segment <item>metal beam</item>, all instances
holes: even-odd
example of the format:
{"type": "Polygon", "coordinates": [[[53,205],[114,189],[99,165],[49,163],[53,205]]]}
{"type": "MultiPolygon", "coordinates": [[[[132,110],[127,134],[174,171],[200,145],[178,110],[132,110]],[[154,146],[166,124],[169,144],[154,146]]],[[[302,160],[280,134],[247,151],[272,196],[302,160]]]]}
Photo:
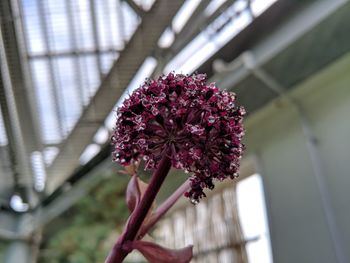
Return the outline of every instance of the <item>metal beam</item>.
{"type": "Polygon", "coordinates": [[[100,153],[91,160],[83,167],[78,170],[74,174],[65,184],[60,186],[54,193],[44,199],[38,207],[24,214],[22,213],[8,213],[4,212],[0,213],[0,240],[11,241],[25,241],[32,240],[37,233],[40,233],[42,228],[52,220],[59,216],[72,206],[84,196],[90,192],[98,183],[113,175],[120,167],[113,164],[110,160],[110,145],[108,144],[103,147],[100,153]],[[17,223],[24,215],[26,218],[25,225],[22,221],[21,228],[17,227],[17,223]]]}
{"type": "Polygon", "coordinates": [[[101,152],[96,156],[85,166],[76,171],[73,177],[58,189],[50,196],[43,200],[37,208],[26,213],[0,213],[0,240],[9,241],[33,241],[33,238],[40,234],[42,228],[67,210],[82,198],[82,197],[87,195],[97,184],[113,175],[120,167],[110,161],[110,145],[105,145],[101,152]],[[17,227],[17,223],[23,216],[27,217],[25,223],[21,222],[21,228],[17,227]]]}
{"type": "MultiPolygon", "coordinates": [[[[204,11],[207,7],[211,0],[202,0],[198,5],[190,17],[186,22],[180,31],[176,33],[174,42],[169,47],[164,49],[158,48],[155,52],[155,56],[157,57],[158,63],[156,67],[151,75],[154,78],[162,74],[165,67],[170,60],[174,58],[179,50],[179,47],[187,45],[190,40],[188,37],[189,36],[196,33],[192,32],[197,30],[196,25],[198,26],[201,22],[205,16],[204,11]]],[[[172,29],[172,25],[170,25],[171,31],[172,29]]],[[[202,30],[201,26],[199,29],[202,30]]]]}
{"type": "MultiPolygon", "coordinates": [[[[9,150],[10,150],[9,145],[5,145],[7,146],[0,146],[0,200],[0,211],[2,207],[3,208],[9,208],[9,201],[14,190],[14,186],[15,184],[13,174],[13,172],[11,168],[12,166],[11,164],[9,150]]],[[[0,98],[0,104],[2,104],[3,98],[0,98]]]]}
{"type": "Polygon", "coordinates": [[[174,42],[169,49],[172,54],[176,54],[180,51],[192,40],[200,33],[217,18],[229,7],[237,0],[229,0],[222,3],[214,13],[207,17],[204,11],[210,1],[202,1],[200,5],[186,24],[181,32],[176,35],[174,42]]]}
{"type": "Polygon", "coordinates": [[[186,23],[181,31],[175,35],[175,39],[171,46],[163,50],[160,50],[158,57],[160,62],[154,71],[153,77],[162,73],[166,65],[184,48],[198,35],[210,25],[216,19],[229,7],[237,0],[229,0],[222,3],[210,16],[206,16],[204,12],[210,2],[211,1],[201,1],[197,8],[186,23]]]}
{"type": "MultiPolygon", "coordinates": [[[[49,52],[30,54],[28,54],[28,59],[38,59],[58,57],[70,57],[77,56],[92,55],[96,54],[96,50],[73,50],[69,51],[49,52]]],[[[117,53],[121,51],[120,49],[110,48],[108,49],[100,49],[98,53],[101,54],[113,54],[117,53]]]]}
{"type": "MultiPolygon", "coordinates": [[[[256,66],[262,66],[293,43],[303,35],[309,31],[322,21],[328,17],[347,2],[347,0],[339,0],[331,1],[324,0],[320,1],[313,1],[295,14],[287,21],[270,35],[250,48],[250,52],[255,56],[255,60],[256,66]],[[288,32],[287,36],[285,32],[288,32]]],[[[234,86],[248,76],[251,72],[248,67],[244,66],[245,55],[244,53],[228,64],[222,60],[215,60],[212,66],[215,74],[214,74],[209,81],[216,81],[217,85],[224,89],[229,89],[234,86]],[[235,71],[235,75],[231,73],[235,71]]]]}
{"type": "MultiPolygon", "coordinates": [[[[33,229],[30,228],[31,232],[41,228],[54,219],[66,211],[83,197],[87,195],[91,190],[94,187],[100,182],[106,178],[106,177],[111,175],[112,166],[116,166],[108,159],[107,159],[101,163],[77,182],[73,187],[68,183],[62,187],[66,190],[62,193],[48,205],[43,207],[39,207],[38,209],[34,214],[34,220],[33,229]]],[[[26,234],[24,232],[24,237],[26,234]]]]}
{"type": "Polygon", "coordinates": [[[84,111],[77,124],[60,149],[60,153],[52,164],[48,169],[48,173],[50,177],[48,181],[48,194],[53,191],[68,178],[79,164],[79,157],[87,145],[91,142],[94,135],[104,121],[107,116],[112,110],[118,100],[146,58],[151,55],[155,47],[160,36],[169,24],[176,13],[184,2],[179,0],[173,1],[160,1],[158,0],[146,14],[143,19],[141,24],[132,37],[118,59],[112,67],[108,75],[105,76],[98,90],[88,106],[84,111]]]}
{"type": "Polygon", "coordinates": [[[0,1],[0,21],[2,29],[1,29],[3,37],[2,41],[5,52],[10,79],[12,83],[13,91],[16,101],[16,107],[18,111],[20,121],[23,125],[22,129],[25,136],[30,136],[30,138],[26,138],[26,147],[29,153],[33,151],[41,148],[40,131],[38,123],[37,112],[35,94],[32,85],[32,81],[30,73],[29,64],[26,58],[26,45],[23,30],[20,9],[17,1],[9,0],[0,1]]]}
{"type": "Polygon", "coordinates": [[[1,64],[0,79],[0,91],[2,100],[1,104],[5,127],[9,143],[9,154],[17,190],[20,192],[22,198],[32,207],[36,205],[37,199],[33,189],[34,185],[30,159],[29,156],[32,151],[40,149],[40,145],[38,141],[35,116],[33,109],[33,104],[31,90],[26,78],[24,69],[26,61],[22,60],[21,52],[19,50],[21,46],[17,38],[14,18],[17,19],[15,7],[6,1],[0,1],[0,60],[1,64]]]}
{"type": "Polygon", "coordinates": [[[25,241],[29,240],[29,236],[28,235],[24,235],[17,233],[13,231],[10,231],[6,229],[0,229],[0,240],[7,241],[25,241]]]}
{"type": "MultiPolygon", "coordinates": [[[[155,55],[158,59],[158,63],[152,74],[152,78],[162,74],[165,67],[170,60],[176,55],[179,50],[179,45],[185,45],[189,42],[188,36],[193,34],[193,30],[196,30],[195,25],[198,25],[200,21],[202,21],[204,17],[204,11],[210,2],[210,0],[202,0],[198,5],[190,17],[186,22],[180,31],[176,33],[174,42],[172,43],[170,47],[163,49],[157,48],[155,55]]],[[[170,25],[171,30],[173,25],[170,25]]]]}

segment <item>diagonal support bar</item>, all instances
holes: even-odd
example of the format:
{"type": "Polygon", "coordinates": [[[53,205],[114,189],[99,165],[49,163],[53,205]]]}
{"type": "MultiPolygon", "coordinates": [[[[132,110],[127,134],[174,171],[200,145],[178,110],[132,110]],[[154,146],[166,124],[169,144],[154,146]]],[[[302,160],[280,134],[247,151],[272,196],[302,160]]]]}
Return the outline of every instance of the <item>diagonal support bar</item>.
{"type": "Polygon", "coordinates": [[[91,142],[94,135],[103,122],[106,117],[111,111],[122,94],[146,58],[151,55],[157,44],[158,39],[169,24],[170,24],[173,17],[181,6],[185,2],[181,0],[169,1],[160,1],[158,0],[144,16],[140,25],[114,65],[109,73],[103,80],[95,96],[83,113],[78,122],[60,149],[60,152],[56,159],[48,170],[49,177],[48,182],[48,194],[53,191],[69,177],[74,170],[79,164],[78,160],[85,147],[91,142]]]}

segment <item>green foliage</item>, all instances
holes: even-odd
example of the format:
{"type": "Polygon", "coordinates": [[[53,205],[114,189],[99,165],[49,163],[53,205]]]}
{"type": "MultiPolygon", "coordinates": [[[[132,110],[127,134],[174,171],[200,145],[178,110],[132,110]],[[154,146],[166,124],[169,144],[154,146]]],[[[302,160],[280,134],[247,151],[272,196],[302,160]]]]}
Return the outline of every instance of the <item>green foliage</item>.
{"type": "MultiPolygon", "coordinates": [[[[125,175],[123,176],[113,176],[103,181],[87,196],[82,199],[73,207],[56,221],[60,221],[64,223],[57,224],[56,229],[47,237],[45,237],[45,242],[40,254],[40,263],[90,263],[103,262],[110,248],[111,244],[105,241],[110,237],[112,233],[121,229],[117,229],[126,221],[128,215],[128,211],[125,202],[124,193],[129,177],[125,175]]],[[[55,228],[55,222],[53,222],[48,228],[55,228]]]]}

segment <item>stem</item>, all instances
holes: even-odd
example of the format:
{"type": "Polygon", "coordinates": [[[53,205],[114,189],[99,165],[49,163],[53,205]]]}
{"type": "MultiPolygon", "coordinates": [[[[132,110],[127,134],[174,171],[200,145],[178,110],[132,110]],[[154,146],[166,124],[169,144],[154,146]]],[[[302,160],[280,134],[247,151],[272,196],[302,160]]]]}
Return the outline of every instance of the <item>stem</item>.
{"type": "Polygon", "coordinates": [[[129,241],[133,241],[135,239],[138,232],[148,212],[152,205],[155,198],[171,167],[170,151],[168,149],[164,154],[161,160],[157,169],[153,174],[145,193],[140,202],[135,209],[131,215],[127,225],[124,233],[114,246],[110,254],[104,263],[121,263],[130,251],[126,250],[123,246],[129,241]]]}
{"type": "Polygon", "coordinates": [[[184,193],[190,189],[190,181],[188,178],[172,195],[167,198],[168,199],[158,207],[154,214],[148,222],[141,227],[140,235],[143,236],[152,228],[167,211],[171,208],[184,193]]]}

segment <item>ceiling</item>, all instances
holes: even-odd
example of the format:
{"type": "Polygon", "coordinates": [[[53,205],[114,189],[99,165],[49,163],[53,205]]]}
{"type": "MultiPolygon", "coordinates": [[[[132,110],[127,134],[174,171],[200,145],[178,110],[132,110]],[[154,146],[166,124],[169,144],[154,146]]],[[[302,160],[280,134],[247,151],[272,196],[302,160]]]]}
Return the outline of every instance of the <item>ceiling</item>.
{"type": "Polygon", "coordinates": [[[3,65],[1,77],[1,95],[0,141],[2,153],[1,158],[1,189],[0,193],[3,209],[12,209],[10,200],[15,195],[21,198],[23,202],[33,208],[65,183],[78,168],[86,164],[93,156],[97,154],[108,140],[113,123],[115,105],[126,90],[133,90],[145,77],[158,74],[169,68],[182,71],[181,66],[184,60],[193,61],[194,68],[197,61],[192,56],[198,49],[205,48],[207,58],[242,30],[275,1],[210,1],[146,1],[118,0],[98,1],[94,0],[62,1],[21,0],[15,1],[5,0],[0,3],[1,31],[1,61],[3,65]],[[144,68],[152,69],[145,72],[144,68]]]}

